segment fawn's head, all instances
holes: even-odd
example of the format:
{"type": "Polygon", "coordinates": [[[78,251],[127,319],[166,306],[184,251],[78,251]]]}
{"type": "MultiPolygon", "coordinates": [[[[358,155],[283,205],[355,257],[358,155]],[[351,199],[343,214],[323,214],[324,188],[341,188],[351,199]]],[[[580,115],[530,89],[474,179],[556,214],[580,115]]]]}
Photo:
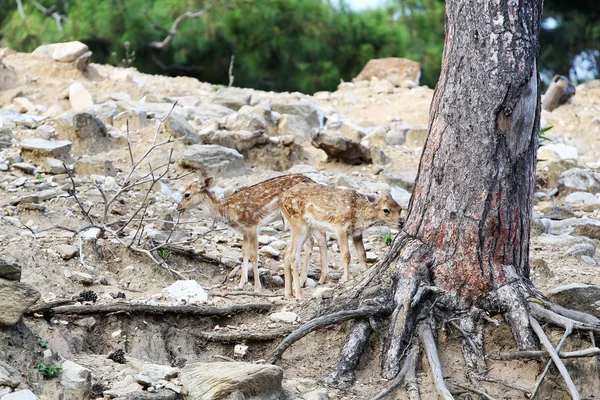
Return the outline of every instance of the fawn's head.
{"type": "Polygon", "coordinates": [[[177,210],[178,212],[182,213],[199,205],[201,206],[212,200],[210,189],[212,185],[213,179],[211,176],[202,181],[194,181],[187,186],[184,192],[182,200],[178,203],[177,210]]]}
{"type": "Polygon", "coordinates": [[[389,192],[378,192],[378,197],[376,201],[376,206],[377,212],[379,219],[388,225],[396,227],[402,225],[404,221],[402,220],[401,215],[402,208],[393,198],[389,192]]]}

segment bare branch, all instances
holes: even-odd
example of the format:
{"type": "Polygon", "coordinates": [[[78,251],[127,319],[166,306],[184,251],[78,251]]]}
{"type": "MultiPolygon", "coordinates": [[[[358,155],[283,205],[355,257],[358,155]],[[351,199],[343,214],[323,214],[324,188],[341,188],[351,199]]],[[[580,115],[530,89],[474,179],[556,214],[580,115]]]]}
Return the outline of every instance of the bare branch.
{"type": "MultiPolygon", "coordinates": [[[[488,355],[488,358],[496,360],[543,360],[550,357],[547,351],[541,351],[533,350],[531,351],[522,351],[510,352],[492,353],[488,355]]],[[[595,357],[600,355],[600,348],[596,347],[592,347],[587,349],[570,352],[562,352],[558,354],[560,358],[568,359],[571,358],[576,358],[595,357]]]]}
{"type": "Polygon", "coordinates": [[[95,225],[95,223],[89,214],[89,210],[86,211],[86,210],[81,202],[77,196],[76,191],[76,184],[73,177],[71,172],[70,171],[67,167],[65,163],[62,163],[62,164],[64,168],[67,173],[72,185],[72,190],[68,191],[69,195],[73,196],[78,204],[84,215],[89,221],[92,225],[95,225]]]}
{"type": "MultiPolygon", "coordinates": [[[[68,18],[64,15],[56,12],[56,6],[54,5],[48,9],[36,1],[33,1],[35,7],[42,12],[45,16],[51,17],[55,19],[58,31],[61,33],[63,32],[62,21],[68,18]]],[[[21,0],[17,0],[19,4],[21,0]]]]}
{"type": "Polygon", "coordinates": [[[22,0],[16,0],[19,14],[20,14],[20,16],[24,21],[26,18],[26,16],[24,12],[23,7],[22,0]]]}
{"type": "MultiPolygon", "coordinates": [[[[540,387],[552,364],[551,360],[547,362],[547,363],[543,372],[537,382],[531,395],[530,399],[533,400],[537,394],[540,387]]],[[[570,334],[573,332],[573,328],[571,324],[566,330],[561,340],[556,348],[556,353],[558,354],[564,343],[570,334]]]]}
{"type": "Polygon", "coordinates": [[[197,19],[209,10],[213,5],[209,5],[202,10],[197,12],[187,12],[183,14],[176,18],[171,27],[168,31],[166,29],[159,26],[157,24],[151,23],[150,27],[167,33],[167,36],[162,41],[158,42],[156,41],[151,43],[149,46],[162,51],[171,41],[176,34],[179,25],[183,20],[188,19],[197,19]]]}
{"type": "Polygon", "coordinates": [[[231,87],[233,84],[235,78],[233,74],[233,68],[234,64],[235,54],[232,54],[230,63],[228,75],[229,75],[229,82],[228,87],[231,87]]]}

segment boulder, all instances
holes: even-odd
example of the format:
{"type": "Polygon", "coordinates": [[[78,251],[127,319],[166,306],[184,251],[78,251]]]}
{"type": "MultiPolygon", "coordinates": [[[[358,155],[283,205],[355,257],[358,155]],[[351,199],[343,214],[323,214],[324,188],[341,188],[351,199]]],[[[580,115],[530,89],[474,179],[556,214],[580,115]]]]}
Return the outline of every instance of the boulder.
{"type": "Polygon", "coordinates": [[[88,46],[78,41],[73,41],[71,42],[67,42],[42,45],[35,49],[31,54],[35,56],[51,58],[56,61],[68,63],[76,61],[81,56],[88,51],[88,46]]]}
{"type": "Polygon", "coordinates": [[[389,184],[391,186],[396,186],[411,192],[413,191],[416,178],[416,175],[409,173],[400,173],[385,171],[383,171],[380,176],[382,181],[389,184]]]}
{"type": "Polygon", "coordinates": [[[26,139],[21,142],[20,143],[21,154],[24,159],[30,162],[42,162],[48,157],[63,160],[67,160],[72,146],[72,142],[66,140],[56,141],[51,141],[43,139],[39,139],[26,139]]]}
{"type": "MultiPolygon", "coordinates": [[[[200,285],[194,280],[178,280],[168,287],[162,290],[162,294],[178,302],[186,304],[200,304],[208,302],[208,295],[200,285]]],[[[149,373],[148,375],[152,377],[149,373]]]]}
{"type": "Polygon", "coordinates": [[[76,400],[88,398],[90,392],[92,375],[90,370],[79,365],[71,361],[67,360],[61,364],[61,370],[60,385],[64,387],[65,400],[70,400],[68,399],[76,400]]]}
{"type": "Polygon", "coordinates": [[[395,86],[400,86],[408,84],[412,86],[419,84],[421,73],[421,67],[419,63],[405,58],[384,58],[380,59],[373,59],[369,61],[358,75],[353,80],[353,82],[366,81],[370,81],[374,76],[380,80],[387,80],[395,86]]]}
{"type": "Polygon", "coordinates": [[[220,123],[225,129],[233,131],[248,131],[265,130],[267,125],[267,124],[264,118],[252,112],[252,108],[249,106],[243,106],[238,112],[230,115],[222,119],[220,123]]]}
{"type": "Polygon", "coordinates": [[[537,167],[536,176],[536,182],[540,187],[551,188],[557,188],[560,175],[565,171],[576,167],[577,166],[575,162],[571,160],[560,160],[562,161],[539,162],[537,167]]]}
{"type": "Polygon", "coordinates": [[[344,120],[342,123],[340,131],[340,136],[351,140],[360,141],[368,135],[365,129],[349,121],[344,120]]]}
{"type": "Polygon", "coordinates": [[[187,145],[196,144],[200,143],[198,134],[195,129],[181,114],[175,112],[170,114],[164,122],[164,126],[167,133],[175,138],[182,138],[183,143],[187,145]]]}
{"type": "Polygon", "coordinates": [[[0,387],[5,386],[12,387],[10,388],[15,388],[19,386],[22,380],[21,375],[16,369],[11,366],[0,360],[0,387]]]}
{"type": "Polygon", "coordinates": [[[141,385],[137,383],[134,377],[128,374],[123,380],[113,383],[111,388],[108,390],[106,390],[102,393],[106,396],[107,395],[111,397],[124,397],[140,391],[144,388],[141,385]]]}
{"type": "Polygon", "coordinates": [[[92,96],[86,88],[79,82],[75,82],[69,86],[69,101],[72,109],[78,111],[83,111],[87,110],[93,106],[94,102],[92,96]]]}
{"type": "Polygon", "coordinates": [[[567,205],[571,206],[573,210],[577,210],[586,211],[590,212],[600,208],[600,199],[595,195],[588,192],[573,192],[566,197],[564,201],[567,205]]]}
{"type": "Polygon", "coordinates": [[[311,144],[315,147],[321,149],[326,152],[329,158],[338,160],[348,164],[355,165],[366,163],[384,163],[385,159],[385,155],[379,150],[374,148],[372,149],[367,148],[357,141],[336,136],[331,136],[320,132],[311,134],[312,138],[311,144]]]}
{"type": "Polygon", "coordinates": [[[290,312],[277,312],[269,315],[269,319],[274,322],[281,322],[290,323],[288,324],[294,323],[298,319],[298,315],[296,313],[290,312]]]}
{"type": "Polygon", "coordinates": [[[186,147],[179,161],[180,165],[186,168],[191,168],[196,169],[204,176],[219,176],[224,177],[239,174],[244,168],[244,157],[236,150],[221,146],[215,145],[202,145],[199,144],[186,147]]]}
{"type": "Polygon", "coordinates": [[[547,294],[548,298],[566,308],[584,312],[600,318],[600,286],[577,283],[574,283],[553,289],[547,294]]]}
{"type": "Polygon", "coordinates": [[[560,192],[565,194],[575,192],[585,192],[596,193],[600,192],[600,185],[591,170],[579,168],[573,168],[561,173],[558,183],[558,188],[560,192]]]}
{"type": "Polygon", "coordinates": [[[24,283],[12,281],[0,278],[0,310],[3,310],[0,314],[0,326],[12,326],[19,322],[23,313],[32,305],[36,303],[40,297],[40,292],[32,286],[24,283]]]}
{"type": "Polygon", "coordinates": [[[41,173],[46,173],[55,175],[67,173],[66,172],[62,161],[52,157],[48,157],[42,162],[39,168],[41,173]]]}
{"type": "Polygon", "coordinates": [[[190,364],[183,368],[181,375],[181,381],[188,394],[187,398],[191,400],[211,400],[228,399],[232,394],[242,398],[259,398],[263,400],[274,400],[280,398],[282,390],[283,371],[279,366],[264,364],[254,364],[238,362],[218,362],[216,363],[196,363],[190,364]]]}
{"type": "Polygon", "coordinates": [[[311,130],[310,126],[306,123],[305,119],[299,116],[295,115],[287,114],[283,114],[279,119],[277,125],[277,131],[278,135],[291,135],[301,142],[307,141],[310,137],[311,130]]]}
{"type": "Polygon", "coordinates": [[[97,154],[109,150],[111,146],[111,142],[108,136],[106,127],[102,121],[93,115],[88,113],[71,111],[63,114],[54,120],[56,127],[56,134],[58,138],[72,142],[72,152],[77,155],[90,154],[97,154]]]}
{"type": "Polygon", "coordinates": [[[86,156],[77,160],[74,166],[75,172],[79,175],[94,175],[92,174],[107,176],[116,176],[116,170],[111,160],[105,157],[101,156],[86,156]]]}
{"type": "Polygon", "coordinates": [[[21,273],[22,267],[18,264],[16,260],[10,257],[0,257],[0,278],[5,279],[10,281],[14,281],[19,282],[21,278],[21,273]]]}
{"type": "Polygon", "coordinates": [[[428,132],[426,128],[422,129],[410,129],[406,130],[406,133],[404,145],[408,147],[423,147],[425,144],[427,138],[428,132]]]}
{"type": "Polygon", "coordinates": [[[236,132],[208,129],[200,132],[199,137],[200,142],[204,144],[212,144],[234,149],[243,154],[247,154],[248,151],[258,146],[261,146],[269,143],[269,139],[262,130],[252,132],[248,131],[234,131],[236,132]]]}
{"type": "Polygon", "coordinates": [[[179,368],[172,367],[167,365],[151,364],[143,364],[140,369],[142,375],[148,377],[152,381],[156,382],[162,380],[168,380],[177,377],[180,373],[179,368]]]}
{"type": "Polygon", "coordinates": [[[2,396],[1,400],[38,400],[38,398],[31,390],[27,389],[23,390],[21,390],[2,396]]]}
{"type": "Polygon", "coordinates": [[[563,255],[563,257],[569,257],[580,258],[583,256],[594,257],[596,249],[595,245],[590,244],[586,243],[580,243],[574,245],[567,250],[563,255]]]}
{"type": "Polygon", "coordinates": [[[557,144],[552,144],[541,146],[538,150],[538,160],[545,161],[558,161],[569,160],[578,161],[578,153],[577,148],[560,143],[557,144]]]}
{"type": "Polygon", "coordinates": [[[271,110],[276,112],[282,115],[286,114],[301,117],[306,123],[310,129],[316,128],[319,130],[323,128],[326,118],[326,111],[308,99],[304,99],[298,102],[288,104],[276,103],[271,104],[271,110]]]}
{"type": "Polygon", "coordinates": [[[212,100],[212,103],[226,107],[236,111],[245,105],[249,105],[251,97],[251,91],[247,89],[233,88],[220,88],[216,93],[212,100]]]}

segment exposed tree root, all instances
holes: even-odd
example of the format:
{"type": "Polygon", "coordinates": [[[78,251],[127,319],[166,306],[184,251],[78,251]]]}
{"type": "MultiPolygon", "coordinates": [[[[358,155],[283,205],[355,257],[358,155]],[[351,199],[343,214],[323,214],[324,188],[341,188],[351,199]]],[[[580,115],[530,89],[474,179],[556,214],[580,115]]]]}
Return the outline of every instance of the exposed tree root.
{"type": "MultiPolygon", "coordinates": [[[[496,353],[492,353],[488,355],[488,359],[509,361],[512,360],[533,360],[542,361],[546,360],[550,357],[547,351],[516,351],[518,352],[496,353]]],[[[558,354],[560,358],[568,359],[577,358],[596,357],[600,355],[600,348],[596,347],[592,347],[588,349],[570,352],[562,352],[558,354]]]]}
{"type": "MultiPolygon", "coordinates": [[[[113,304],[100,304],[76,306],[61,306],[50,308],[56,315],[77,315],[102,314],[119,312],[157,314],[179,314],[199,316],[225,316],[242,312],[255,312],[268,311],[274,306],[269,303],[261,303],[234,305],[223,307],[201,306],[186,305],[178,306],[167,306],[138,303],[120,302],[113,304]]],[[[28,314],[32,313],[31,309],[28,314]]]]}
{"type": "Polygon", "coordinates": [[[398,387],[404,383],[406,383],[408,393],[412,400],[421,398],[416,383],[416,364],[418,356],[420,352],[420,346],[416,344],[412,346],[411,350],[405,360],[402,368],[398,374],[387,388],[371,399],[372,400],[381,400],[391,393],[398,387]]]}
{"type": "Polygon", "coordinates": [[[453,400],[453,397],[446,385],[443,375],[441,363],[439,357],[435,338],[434,334],[434,330],[431,325],[434,321],[427,321],[419,325],[418,331],[420,339],[425,351],[432,374],[435,386],[438,393],[444,400],[453,400]]]}
{"type": "MultiPolygon", "coordinates": [[[[535,398],[536,395],[540,388],[542,383],[552,364],[552,361],[548,361],[543,372],[537,382],[531,395],[531,399],[535,398]]],[[[561,340],[555,350],[558,357],[558,353],[562,347],[564,343],[568,337],[572,332],[572,325],[567,327],[561,340]]],[[[538,332],[537,331],[534,327],[534,331],[538,332]]]]}
{"type": "Polygon", "coordinates": [[[280,359],[284,351],[295,342],[310,333],[318,329],[328,326],[355,319],[368,318],[384,311],[383,307],[371,306],[366,306],[357,310],[342,311],[316,318],[306,323],[286,337],[272,353],[266,362],[273,364],[280,359]]]}
{"type": "Polygon", "coordinates": [[[337,365],[333,372],[325,378],[325,383],[331,386],[343,389],[350,387],[355,382],[355,374],[354,372],[364,348],[370,336],[371,328],[369,322],[362,320],[352,322],[344,344],[341,349],[337,365]]]}
{"type": "Polygon", "coordinates": [[[193,335],[200,339],[212,342],[225,343],[252,342],[270,341],[287,335],[294,331],[295,327],[291,326],[289,327],[278,328],[260,332],[254,331],[232,332],[225,333],[213,332],[194,332],[193,335]]]}

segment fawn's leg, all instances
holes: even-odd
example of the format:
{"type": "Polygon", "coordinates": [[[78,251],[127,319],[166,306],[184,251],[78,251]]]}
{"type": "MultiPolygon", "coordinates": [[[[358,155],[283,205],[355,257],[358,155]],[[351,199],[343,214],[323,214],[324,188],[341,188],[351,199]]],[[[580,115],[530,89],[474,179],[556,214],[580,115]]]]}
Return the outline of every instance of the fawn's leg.
{"type": "Polygon", "coordinates": [[[243,236],[242,252],[243,258],[242,268],[240,281],[237,287],[238,290],[242,290],[244,286],[248,281],[248,261],[249,257],[248,246],[248,237],[246,233],[244,233],[243,236]]]}
{"type": "Polygon", "coordinates": [[[254,279],[254,292],[260,292],[262,288],[258,268],[258,247],[257,234],[257,230],[252,234],[248,235],[249,240],[248,242],[248,246],[250,254],[250,261],[253,265],[254,279]]]}
{"type": "Polygon", "coordinates": [[[291,266],[291,274],[293,278],[293,285],[296,299],[303,299],[303,297],[300,285],[300,280],[298,268],[300,265],[301,251],[310,234],[308,226],[301,226],[296,228],[292,228],[292,237],[289,255],[292,259],[291,266]]]}
{"type": "Polygon", "coordinates": [[[355,248],[357,252],[360,263],[361,263],[366,270],[368,267],[366,255],[366,251],[364,246],[362,234],[358,234],[352,237],[352,238],[354,245],[355,248]]]}
{"type": "Polygon", "coordinates": [[[324,232],[316,231],[312,233],[316,237],[320,252],[321,271],[321,275],[319,281],[320,284],[324,284],[328,274],[327,246],[326,235],[324,232]]]}
{"type": "Polygon", "coordinates": [[[312,254],[312,250],[314,245],[314,239],[312,235],[310,235],[306,243],[305,250],[305,259],[300,276],[300,285],[301,287],[305,287],[305,283],[307,278],[308,269],[310,262],[310,258],[312,254]]]}
{"type": "Polygon", "coordinates": [[[346,282],[350,280],[349,273],[349,269],[351,258],[349,250],[348,237],[347,232],[341,229],[337,231],[338,241],[340,248],[344,270],[343,279],[342,277],[342,282],[346,282]]]}
{"type": "Polygon", "coordinates": [[[283,254],[284,260],[284,285],[285,283],[284,292],[284,296],[287,300],[293,298],[292,285],[292,280],[293,278],[291,272],[291,263],[292,255],[289,248],[294,238],[293,235],[290,239],[290,241],[284,250],[283,254]]]}

